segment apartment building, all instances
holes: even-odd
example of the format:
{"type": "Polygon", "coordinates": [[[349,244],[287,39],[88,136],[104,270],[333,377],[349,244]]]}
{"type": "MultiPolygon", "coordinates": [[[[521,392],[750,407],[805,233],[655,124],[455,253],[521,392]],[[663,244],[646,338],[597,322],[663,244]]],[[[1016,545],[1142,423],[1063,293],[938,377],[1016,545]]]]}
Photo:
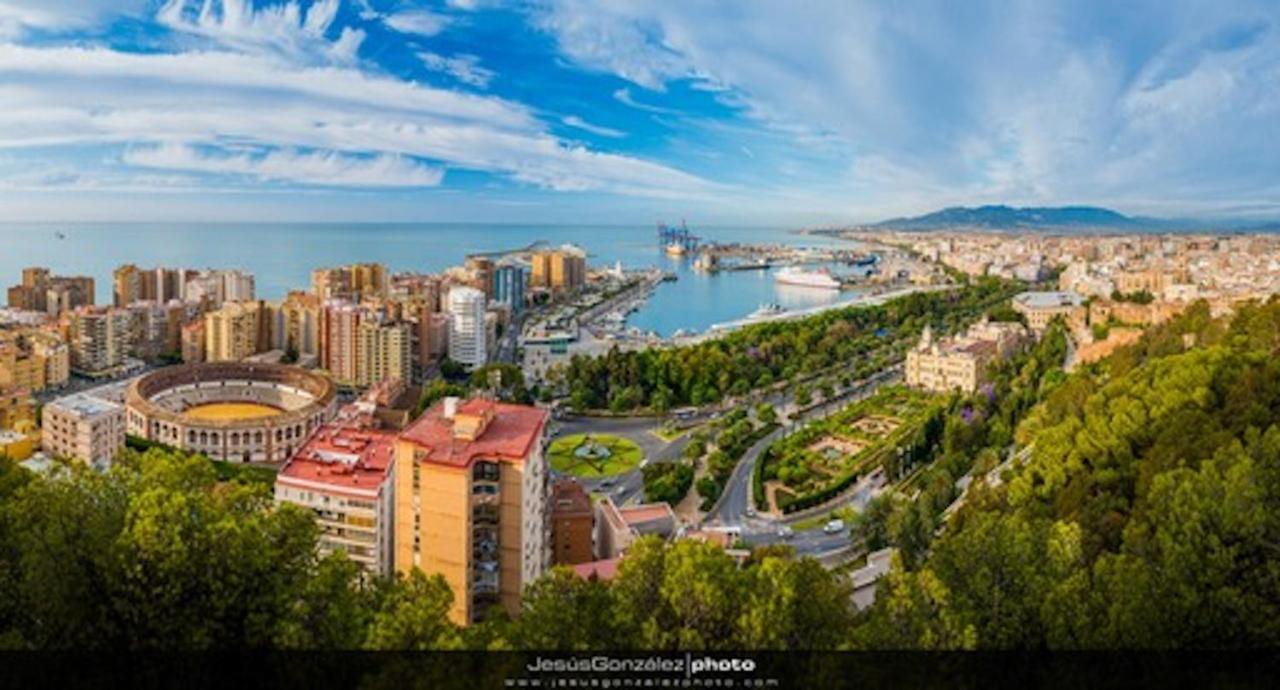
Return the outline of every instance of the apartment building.
{"type": "Polygon", "coordinates": [[[112,462],[125,442],[125,408],[121,405],[88,394],[80,393],[55,400],[44,407],[42,415],[42,441],[45,451],[52,456],[76,458],[98,466],[104,466],[112,462]]]}
{"type": "Polygon", "coordinates": [[[228,302],[204,315],[205,362],[240,361],[265,350],[264,330],[266,325],[263,305],[255,301],[242,302],[228,302]]]}
{"type": "Polygon", "coordinates": [[[49,269],[41,267],[30,267],[23,269],[21,283],[8,289],[7,293],[8,305],[13,308],[42,312],[56,317],[79,307],[94,305],[94,279],[86,276],[53,276],[49,269]]]}
{"type": "Polygon", "coordinates": [[[461,286],[451,288],[448,295],[448,310],[450,317],[448,355],[451,359],[471,369],[483,366],[488,361],[488,346],[489,340],[486,322],[486,301],[483,293],[473,288],[461,286]]]}
{"type": "Polygon", "coordinates": [[[395,568],[401,572],[417,567],[430,574],[441,574],[455,593],[450,619],[465,625],[481,619],[489,608],[502,605],[512,616],[519,612],[523,588],[545,572],[550,563],[548,500],[549,470],[543,455],[547,412],[536,408],[481,399],[460,400],[451,397],[437,404],[403,431],[397,441],[394,469],[395,525],[395,568]]]}
{"type": "Polygon", "coordinates": [[[508,306],[514,315],[522,313],[525,307],[526,293],[529,281],[528,272],[524,266],[513,262],[499,264],[494,270],[493,281],[493,290],[490,298],[499,304],[508,306]]]}
{"type": "Polygon", "coordinates": [[[355,384],[361,387],[367,387],[385,379],[412,380],[413,370],[413,332],[409,323],[377,318],[362,320],[358,328],[357,361],[355,384]]]}
{"type": "Polygon", "coordinates": [[[575,289],[585,284],[586,270],[586,260],[585,253],[576,247],[566,246],[555,250],[535,252],[530,256],[531,268],[529,282],[530,286],[560,290],[575,289]]]}
{"type": "Polygon", "coordinates": [[[70,351],[70,364],[73,372],[86,376],[94,377],[108,375],[123,365],[130,350],[132,320],[129,311],[106,307],[81,307],[67,314],[67,340],[70,351]]]}
{"type": "Polygon", "coordinates": [[[372,575],[390,575],[393,571],[393,485],[391,472],[395,450],[396,432],[382,429],[373,414],[371,402],[362,400],[344,408],[333,421],[319,428],[288,460],[277,476],[274,489],[275,500],[302,506],[313,511],[320,529],[319,548],[322,554],[341,551],[372,575]]]}
{"type": "Polygon", "coordinates": [[[550,509],[552,528],[552,562],[556,565],[575,565],[595,560],[594,538],[595,516],[590,497],[580,483],[571,479],[555,481],[552,489],[550,509]]]}
{"type": "Polygon", "coordinates": [[[384,297],[389,293],[390,278],[385,266],[377,263],[361,263],[336,267],[316,269],[311,274],[312,292],[317,298],[323,301],[338,299],[358,302],[364,299],[384,297]]]}
{"type": "Polygon", "coordinates": [[[255,281],[253,275],[237,270],[209,270],[186,274],[179,299],[192,302],[202,302],[210,307],[217,308],[228,302],[240,302],[255,300],[255,281]]]}
{"type": "Polygon", "coordinates": [[[188,278],[194,277],[199,274],[195,270],[165,268],[143,269],[131,264],[126,264],[117,268],[113,273],[113,304],[120,308],[137,302],[146,301],[157,302],[162,304],[182,298],[184,286],[188,278]]]}
{"type": "Polygon", "coordinates": [[[19,328],[15,329],[0,329],[0,388],[18,388],[36,392],[65,385],[70,375],[70,350],[58,335],[41,329],[19,328]]]}

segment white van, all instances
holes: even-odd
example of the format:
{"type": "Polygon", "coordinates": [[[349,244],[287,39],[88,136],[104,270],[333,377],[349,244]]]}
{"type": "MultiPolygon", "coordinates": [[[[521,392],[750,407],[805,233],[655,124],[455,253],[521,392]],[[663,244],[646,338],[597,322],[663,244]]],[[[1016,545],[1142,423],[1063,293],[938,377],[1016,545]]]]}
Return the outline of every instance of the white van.
{"type": "Polygon", "coordinates": [[[841,532],[845,529],[845,525],[842,519],[832,519],[823,528],[824,533],[829,534],[835,534],[841,532]]]}

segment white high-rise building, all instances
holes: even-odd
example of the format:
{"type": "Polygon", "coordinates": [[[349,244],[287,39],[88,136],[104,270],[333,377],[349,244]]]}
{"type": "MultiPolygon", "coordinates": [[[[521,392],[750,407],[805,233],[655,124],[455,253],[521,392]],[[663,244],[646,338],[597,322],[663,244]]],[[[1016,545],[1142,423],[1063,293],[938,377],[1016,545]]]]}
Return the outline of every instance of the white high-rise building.
{"type": "Polygon", "coordinates": [[[448,311],[450,315],[449,334],[449,358],[473,370],[487,363],[487,346],[485,316],[486,299],[484,293],[474,288],[461,286],[456,286],[450,289],[448,296],[448,311]]]}

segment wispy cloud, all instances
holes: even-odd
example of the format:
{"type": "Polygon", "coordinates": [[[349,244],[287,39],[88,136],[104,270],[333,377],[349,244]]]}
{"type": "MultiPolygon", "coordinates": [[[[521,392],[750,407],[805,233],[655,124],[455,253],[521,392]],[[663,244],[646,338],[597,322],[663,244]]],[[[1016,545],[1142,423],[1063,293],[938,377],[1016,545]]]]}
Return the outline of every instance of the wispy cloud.
{"type": "Polygon", "coordinates": [[[179,144],[162,145],[127,149],[122,160],[130,165],[148,168],[205,173],[244,175],[261,180],[291,182],[319,186],[388,188],[399,187],[433,187],[439,185],[444,176],[444,170],[391,154],[361,156],[330,151],[303,152],[295,150],[270,150],[258,152],[231,152],[179,144]]]}
{"type": "Polygon", "coordinates": [[[155,143],[214,146],[233,141],[265,148],[300,149],[360,155],[396,155],[437,162],[438,166],[488,172],[549,189],[609,191],[624,194],[688,197],[712,192],[718,185],[664,165],[624,155],[600,153],[555,139],[523,106],[505,100],[434,88],[343,67],[291,67],[269,56],[212,52],[172,54],[123,53],[103,48],[37,48],[0,45],[0,98],[7,106],[0,111],[0,148],[155,143]]]}
{"type": "Polygon", "coordinates": [[[342,28],[335,37],[330,37],[340,4],[339,0],[317,0],[304,9],[298,1],[257,7],[251,0],[167,0],[156,15],[156,21],[172,30],[202,36],[222,44],[240,49],[275,51],[293,59],[317,58],[340,63],[348,63],[354,60],[365,35],[360,29],[342,28]]]}
{"type": "Polygon", "coordinates": [[[431,37],[440,33],[453,22],[451,18],[443,14],[424,9],[412,9],[389,14],[383,18],[383,22],[389,27],[402,33],[431,37]]]}
{"type": "Polygon", "coordinates": [[[625,132],[615,129],[589,123],[580,117],[575,115],[562,117],[562,123],[568,126],[602,136],[610,138],[622,138],[627,136],[625,132]]]}
{"type": "Polygon", "coordinates": [[[624,87],[614,91],[612,95],[614,99],[623,104],[636,109],[656,114],[671,115],[680,115],[678,110],[666,108],[640,102],[633,97],[629,88],[624,87]]]}
{"type": "MultiPolygon", "coordinates": [[[[1258,190],[1267,174],[1256,163],[1280,158],[1280,138],[1273,136],[1280,106],[1280,16],[1273,2],[1233,0],[1209,7],[1193,2],[1143,2],[1123,9],[1104,3],[974,1],[960,8],[944,0],[924,0],[912,4],[854,3],[808,4],[782,11],[770,3],[736,3],[733,9],[683,1],[635,3],[618,0],[544,0],[535,12],[537,26],[551,34],[565,57],[588,70],[608,72],[648,90],[660,90],[680,81],[696,89],[714,89],[718,100],[766,128],[796,132],[795,145],[839,151],[847,161],[846,172],[835,178],[828,204],[863,213],[908,211],[907,204],[932,204],[921,190],[948,190],[947,196],[1043,203],[1109,199],[1137,210],[1157,189],[1186,205],[1227,190],[1258,190]],[[909,179],[915,188],[896,186],[909,179]]],[[[615,99],[633,107],[653,110],[628,89],[618,89],[615,99]]]]}
{"type": "Polygon", "coordinates": [[[450,57],[426,51],[417,53],[419,58],[427,69],[432,71],[446,74],[460,82],[483,89],[488,87],[489,83],[497,75],[494,71],[481,66],[479,58],[475,55],[463,54],[450,57]]]}

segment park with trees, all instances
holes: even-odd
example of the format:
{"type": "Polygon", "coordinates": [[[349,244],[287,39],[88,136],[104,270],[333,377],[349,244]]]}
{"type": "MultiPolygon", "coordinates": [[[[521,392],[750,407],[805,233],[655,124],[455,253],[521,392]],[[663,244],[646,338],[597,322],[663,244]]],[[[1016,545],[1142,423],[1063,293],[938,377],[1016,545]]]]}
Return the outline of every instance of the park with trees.
{"type": "Polygon", "coordinates": [[[958,331],[1026,287],[1021,282],[984,277],[949,290],[913,293],[881,304],[834,309],[801,319],[757,324],[693,345],[625,351],[615,348],[598,357],[576,355],[551,376],[575,410],[608,409],[615,412],[642,410],[661,413],[680,406],[710,404],[765,388],[795,383],[842,364],[853,368],[853,378],[864,378],[898,360],[927,324],[942,334],[958,331]]]}

